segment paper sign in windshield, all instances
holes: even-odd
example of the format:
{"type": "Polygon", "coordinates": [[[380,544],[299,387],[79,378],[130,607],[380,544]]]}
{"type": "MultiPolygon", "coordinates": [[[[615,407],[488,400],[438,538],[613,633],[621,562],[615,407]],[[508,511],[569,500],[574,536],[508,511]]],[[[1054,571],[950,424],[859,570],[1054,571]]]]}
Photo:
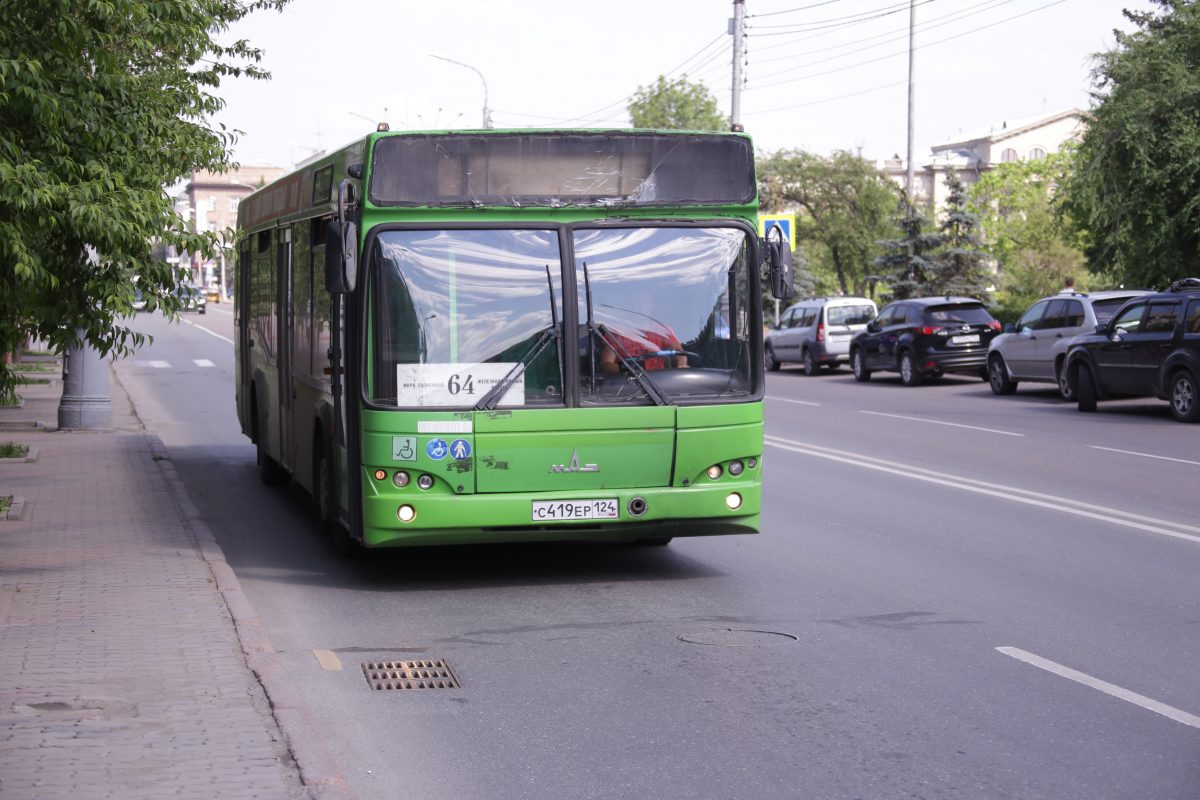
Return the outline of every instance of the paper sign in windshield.
{"type": "MultiPolygon", "coordinates": [[[[397,364],[398,406],[474,406],[518,364],[502,363],[447,363],[397,364]]],[[[522,369],[496,405],[525,405],[524,376],[522,369]]]]}

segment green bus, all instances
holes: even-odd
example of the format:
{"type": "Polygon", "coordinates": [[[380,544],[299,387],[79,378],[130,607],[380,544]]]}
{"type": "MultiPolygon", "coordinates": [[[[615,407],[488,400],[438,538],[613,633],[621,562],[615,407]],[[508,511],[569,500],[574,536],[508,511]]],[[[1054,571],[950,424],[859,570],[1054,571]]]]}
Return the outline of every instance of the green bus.
{"type": "Polygon", "coordinates": [[[751,140],[740,132],[497,130],[395,133],[381,129],[264,187],[240,203],[236,280],[236,402],[241,429],[256,445],[260,475],[268,485],[293,480],[310,492],[339,549],[512,541],[609,540],[662,544],[677,536],[758,532],[763,440],[762,281],[778,296],[790,296],[792,254],[780,236],[762,239],[757,232],[757,190],[751,140]]]}

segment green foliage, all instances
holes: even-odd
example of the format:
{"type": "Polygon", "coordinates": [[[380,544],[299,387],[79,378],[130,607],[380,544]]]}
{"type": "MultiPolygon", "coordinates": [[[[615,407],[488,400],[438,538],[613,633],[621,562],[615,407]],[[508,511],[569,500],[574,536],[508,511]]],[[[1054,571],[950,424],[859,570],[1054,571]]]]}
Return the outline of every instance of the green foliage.
{"type": "Polygon", "coordinates": [[[944,181],[949,190],[944,215],[938,226],[942,247],[931,259],[922,293],[928,296],[945,295],[985,298],[987,288],[991,282],[988,266],[989,254],[984,250],[978,216],[969,209],[964,187],[954,170],[949,170],[944,181]]]}
{"type": "Polygon", "coordinates": [[[1116,32],[1116,48],[1099,55],[1093,72],[1094,106],[1080,146],[1078,167],[1070,181],[1066,208],[1085,233],[1086,253],[1092,269],[1127,285],[1158,286],[1180,277],[1196,275],[1200,243],[1200,5],[1182,0],[1156,0],[1159,12],[1123,12],[1139,28],[1130,34],[1116,32]]]}
{"type": "MultiPolygon", "coordinates": [[[[807,278],[813,290],[797,295],[824,294],[864,294],[868,291],[878,239],[896,235],[891,216],[896,203],[898,190],[893,183],[870,163],[844,150],[827,157],[789,149],[760,158],[758,166],[760,205],[767,212],[796,211],[797,240],[808,259],[807,278]]],[[[797,268],[797,284],[801,273],[797,268]]]]}
{"type": "MultiPolygon", "coordinates": [[[[59,352],[74,343],[76,327],[102,353],[126,354],[143,340],[121,321],[132,312],[134,278],[151,303],[174,312],[174,288],[180,277],[174,268],[152,257],[153,242],[210,255],[216,246],[214,234],[194,234],[176,213],[164,188],[202,169],[221,171],[230,166],[227,150],[235,134],[206,122],[224,103],[211,93],[228,76],[269,77],[255,65],[261,54],[243,41],[223,45],[214,38],[253,10],[282,8],[287,0],[87,0],[5,0],[0,6],[0,266],[0,351],[10,352],[28,337],[42,338],[59,352]]],[[[12,395],[15,380],[9,367],[0,365],[0,395],[12,395]]]]}
{"type": "Polygon", "coordinates": [[[910,202],[906,193],[901,192],[895,223],[902,235],[898,238],[879,241],[877,245],[884,250],[885,254],[877,257],[874,262],[879,272],[877,279],[887,285],[891,300],[899,300],[930,295],[925,287],[936,273],[933,262],[936,252],[946,240],[942,234],[927,231],[929,224],[922,212],[910,202]]]}
{"type": "Polygon", "coordinates": [[[1063,194],[1058,189],[1069,184],[1074,169],[1075,149],[1068,145],[1059,152],[1037,160],[1006,162],[987,172],[969,189],[969,206],[979,215],[985,240],[998,265],[998,290],[996,300],[1003,307],[1017,307],[1022,310],[1037,299],[1061,289],[1067,277],[1079,277],[1084,270],[1084,258],[1078,227],[1072,224],[1062,207],[1063,194]]]}
{"type": "Polygon", "coordinates": [[[716,100],[704,84],[689,82],[685,75],[669,82],[661,74],[653,86],[639,87],[628,108],[633,128],[647,128],[710,131],[729,130],[729,120],[719,112],[716,100]]]}

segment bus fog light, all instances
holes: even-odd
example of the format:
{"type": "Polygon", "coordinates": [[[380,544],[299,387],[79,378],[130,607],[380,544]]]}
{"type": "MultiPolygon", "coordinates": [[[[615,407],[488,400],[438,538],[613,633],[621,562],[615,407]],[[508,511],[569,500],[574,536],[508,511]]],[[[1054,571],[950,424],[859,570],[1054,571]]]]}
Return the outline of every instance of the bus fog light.
{"type": "Polygon", "coordinates": [[[387,474],[385,470],[381,469],[374,470],[374,477],[377,481],[381,481],[386,479],[387,474]]]}
{"type": "Polygon", "coordinates": [[[410,476],[406,471],[400,470],[395,473],[393,477],[393,482],[396,487],[401,488],[407,486],[410,481],[410,476]]]}
{"type": "Polygon", "coordinates": [[[712,465],[707,470],[707,475],[711,480],[715,480],[721,477],[723,471],[721,465],[712,465]]]}
{"type": "Polygon", "coordinates": [[[428,490],[434,485],[434,478],[430,475],[426,474],[422,474],[417,481],[418,487],[423,490],[428,490]]]}
{"type": "Polygon", "coordinates": [[[397,508],[397,518],[402,522],[410,522],[415,518],[416,514],[414,507],[406,504],[397,508]]]}
{"type": "Polygon", "coordinates": [[[739,460],[734,460],[729,463],[728,467],[728,471],[731,476],[737,476],[742,474],[744,467],[743,462],[739,460]]]}
{"type": "Polygon", "coordinates": [[[736,510],[742,505],[742,498],[740,494],[736,493],[730,493],[725,499],[725,503],[730,510],[736,510]]]}

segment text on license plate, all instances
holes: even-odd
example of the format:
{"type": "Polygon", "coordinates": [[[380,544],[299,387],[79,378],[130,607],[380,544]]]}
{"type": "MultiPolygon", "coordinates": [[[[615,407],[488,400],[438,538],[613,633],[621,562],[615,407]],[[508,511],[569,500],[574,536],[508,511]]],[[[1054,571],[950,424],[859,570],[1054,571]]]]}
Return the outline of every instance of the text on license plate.
{"type": "Polygon", "coordinates": [[[619,516],[617,499],[613,498],[598,499],[547,501],[532,501],[532,521],[537,522],[590,519],[617,519],[619,516]]]}
{"type": "Polygon", "coordinates": [[[951,344],[975,344],[980,342],[980,338],[978,334],[973,334],[971,335],[959,335],[951,337],[951,344]]]}

